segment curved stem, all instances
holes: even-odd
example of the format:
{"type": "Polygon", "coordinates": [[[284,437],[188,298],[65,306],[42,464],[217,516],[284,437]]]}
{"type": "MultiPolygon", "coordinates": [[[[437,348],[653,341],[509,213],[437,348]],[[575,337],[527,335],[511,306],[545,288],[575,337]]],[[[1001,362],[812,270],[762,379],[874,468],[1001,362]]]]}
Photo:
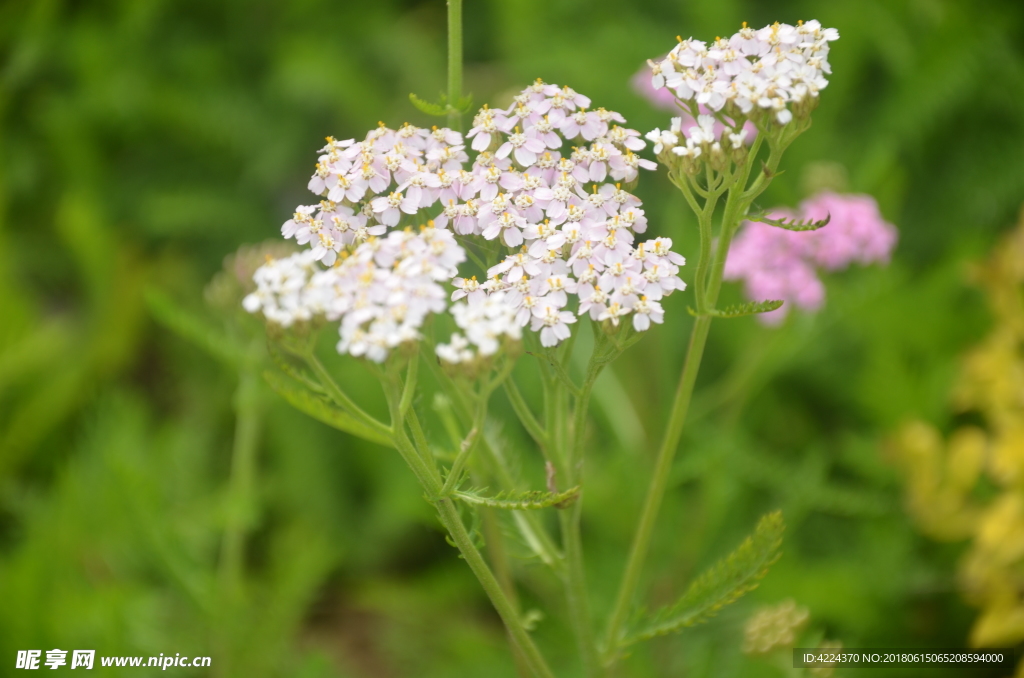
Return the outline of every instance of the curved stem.
{"type": "Polygon", "coordinates": [[[460,448],[449,472],[441,491],[441,495],[448,495],[457,487],[466,464],[482,436],[482,430],[487,409],[488,398],[486,394],[481,394],[474,417],[472,427],[460,444],[460,448]]]}
{"type": "Polygon", "coordinates": [[[478,579],[505,625],[515,650],[520,652],[534,674],[539,678],[554,678],[554,675],[526,630],[515,608],[472,541],[451,498],[441,498],[436,504],[442,524],[448,530],[467,563],[478,579]]]}
{"type": "Polygon", "coordinates": [[[634,596],[648,551],[653,530],[670,474],[671,467],[682,431],[711,322],[711,316],[702,315],[696,318],[692,331],[682,374],[676,392],[667,429],[663,440],[624,572],[606,634],[606,663],[612,663],[617,659],[620,634],[634,596]]]}

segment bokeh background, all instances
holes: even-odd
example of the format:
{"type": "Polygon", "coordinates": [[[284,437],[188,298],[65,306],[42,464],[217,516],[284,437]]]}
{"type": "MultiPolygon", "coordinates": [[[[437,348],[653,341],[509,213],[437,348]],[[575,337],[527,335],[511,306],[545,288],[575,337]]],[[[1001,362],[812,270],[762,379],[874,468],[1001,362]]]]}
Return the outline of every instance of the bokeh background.
{"type": "MultiPolygon", "coordinates": [[[[323,136],[358,137],[379,122],[433,124],[409,103],[410,91],[429,98],[445,87],[445,5],[439,0],[176,0],[7,0],[0,12],[0,675],[9,674],[18,649],[90,648],[107,655],[210,654],[217,676],[436,677],[515,675],[498,619],[439,527],[398,455],[348,437],[289,408],[262,383],[263,329],[237,312],[239,260],[224,263],[239,247],[271,239],[300,202],[323,136]],[[250,492],[231,485],[232,447],[245,435],[257,441],[250,492]],[[242,539],[242,577],[224,573],[225,533],[242,539]]],[[[696,572],[733,548],[767,510],[782,508],[788,524],[785,553],[759,588],[707,624],[639,650],[626,666],[629,676],[784,676],[787,670],[741,652],[745,622],[758,607],[792,598],[810,612],[807,632],[851,646],[965,646],[980,612],[957,574],[971,538],[932,539],[906,507],[907,483],[892,442],[907,420],[923,420],[943,435],[964,423],[988,425],[978,414],[958,411],[952,397],[965,353],[993,330],[994,317],[968,273],[1015,223],[1024,199],[1024,6],[1017,0],[861,0],[850,2],[703,0],[466,0],[466,86],[476,104],[501,102],[536,77],[573,87],[645,131],[668,121],[629,86],[637,68],[671,48],[678,33],[708,39],[751,25],[816,17],[843,36],[832,49],[833,75],[809,131],[790,150],[763,206],[794,205],[821,184],[873,195],[901,235],[892,264],[830,276],[825,309],[768,329],[750,318],[716,323],[646,580],[652,604],[672,598],[696,572]]],[[[667,301],[668,321],[617,363],[599,398],[584,527],[591,591],[598,613],[609,609],[691,322],[683,293],[667,301]]],[[[637,189],[651,216],[652,234],[672,236],[688,256],[695,255],[694,221],[663,175],[648,174],[637,189]]],[[[535,630],[561,676],[575,676],[570,637],[557,602],[535,630]]],[[[537,568],[526,560],[516,565],[527,608],[559,599],[537,568]]],[[[374,384],[359,367],[338,362],[335,367],[370,398],[374,384]]],[[[1010,523],[1004,538],[1022,540],[1024,524],[1010,523]]],[[[998,492],[979,480],[979,502],[998,492]]],[[[1019,600],[1020,582],[1010,578],[1010,600],[1019,600]]]]}

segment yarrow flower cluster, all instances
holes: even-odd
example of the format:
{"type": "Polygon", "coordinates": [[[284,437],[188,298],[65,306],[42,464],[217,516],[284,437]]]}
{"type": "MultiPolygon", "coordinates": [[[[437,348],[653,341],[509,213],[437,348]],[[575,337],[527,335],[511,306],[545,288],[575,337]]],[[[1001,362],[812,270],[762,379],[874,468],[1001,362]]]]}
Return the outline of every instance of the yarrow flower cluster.
{"type": "Polygon", "coordinates": [[[759,110],[770,112],[780,126],[789,123],[794,116],[808,113],[815,104],[819,91],[828,85],[826,76],[832,72],[828,61],[829,43],[840,38],[835,28],[823,28],[818,21],[813,20],[793,26],[778,23],[756,30],[744,24],[740,31],[728,38],[718,38],[710,44],[694,39],[681,40],[662,61],[650,63],[653,73],[652,83],[655,89],[666,87],[673,91],[678,99],[703,105],[714,112],[723,111],[734,119],[751,115],[759,110]]]}
{"type": "Polygon", "coordinates": [[[428,315],[445,311],[447,293],[441,283],[451,279],[466,255],[449,231],[424,226],[418,233],[411,229],[391,231],[385,238],[371,238],[348,252],[332,268],[320,269],[315,265],[315,250],[308,250],[284,259],[271,261],[259,269],[254,277],[258,289],[243,300],[244,307],[251,312],[262,311],[269,321],[284,327],[319,316],[329,321],[340,321],[339,352],[380,362],[398,345],[417,339],[422,325],[428,315]]]}
{"type": "Polygon", "coordinates": [[[718,38],[710,44],[694,39],[681,40],[662,60],[649,62],[650,86],[640,90],[657,105],[664,106],[666,98],[661,92],[668,92],[690,116],[674,118],[668,130],[655,129],[646,136],[655,144],[655,152],[664,157],[678,156],[682,169],[691,174],[699,172],[699,162],[710,162],[713,168],[722,170],[731,156],[738,164],[746,159],[746,145],[752,141],[758,130],[764,131],[773,125],[785,126],[796,118],[805,118],[817,104],[819,91],[827,86],[829,43],[840,37],[835,29],[824,28],[815,20],[793,26],[779,23],[757,30],[746,26],[729,38],[718,38]]]}
{"type": "Polygon", "coordinates": [[[823,192],[803,202],[797,213],[779,208],[767,215],[772,219],[822,220],[830,216],[829,224],[818,231],[796,232],[782,229],[760,222],[746,222],[731,245],[724,273],[726,279],[744,281],[745,295],[753,300],[780,299],[788,303],[774,312],[758,316],[768,324],[778,323],[786,316],[788,304],[813,312],[824,303],[825,291],[816,269],[832,271],[844,269],[854,262],[864,265],[887,262],[898,237],[894,226],[884,220],[874,199],[866,195],[842,195],[830,192],[823,192]]]}
{"type": "Polygon", "coordinates": [[[448,344],[439,344],[436,349],[437,356],[449,364],[468,363],[474,362],[478,357],[488,357],[497,353],[503,340],[520,341],[522,332],[522,324],[516,321],[516,313],[514,307],[507,302],[505,293],[500,291],[490,294],[478,293],[470,294],[466,302],[458,302],[452,305],[451,312],[456,324],[464,333],[453,333],[448,344]]]}
{"type": "Polygon", "coordinates": [[[264,284],[247,300],[245,307],[282,326],[320,316],[341,321],[340,351],[382,361],[397,344],[416,339],[426,313],[443,313],[448,304],[435,293],[442,283],[455,286],[451,301],[469,298],[451,310],[462,332],[436,349],[443,361],[457,363],[493,354],[502,338],[518,340],[523,326],[539,332],[543,346],[553,346],[571,335],[568,325],[584,314],[617,327],[622,317],[633,313],[632,327],[640,332],[663,319],[660,298],[686,286],[677,275],[684,258],[671,251],[671,241],[665,237],[634,245],[635,234],[645,232],[648,223],[640,200],[623,187],[637,181],[640,169],[654,169],[656,164],[635,154],[646,146],[638,131],[626,128],[621,114],[601,108],[590,110],[590,100],[571,89],[537,81],[522,91],[507,109],[480,109],[467,136],[446,128],[423,129],[407,124],[395,131],[381,124],[361,141],[327,139],[308,188],[323,199],[317,204],[300,206],[282,228],[282,235],[310,249],[290,263],[272,262],[256,278],[264,284]],[[509,255],[486,271],[486,280],[457,276],[456,266],[467,258],[455,235],[465,238],[463,244],[498,241],[509,255]],[[411,278],[390,269],[390,262],[407,260],[411,278]],[[419,233],[391,230],[428,222],[419,233]],[[316,273],[315,261],[334,268],[316,273]],[[471,139],[472,164],[465,145],[471,139]]]}

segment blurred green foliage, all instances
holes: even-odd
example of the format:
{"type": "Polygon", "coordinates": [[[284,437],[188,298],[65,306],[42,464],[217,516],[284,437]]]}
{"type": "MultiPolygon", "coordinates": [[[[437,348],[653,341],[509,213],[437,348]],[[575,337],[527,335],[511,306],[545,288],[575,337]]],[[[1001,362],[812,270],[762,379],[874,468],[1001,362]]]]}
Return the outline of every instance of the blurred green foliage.
{"type": "MultiPolygon", "coordinates": [[[[209,654],[219,676],[513,676],[499,623],[437,526],[398,455],[358,442],[292,409],[261,383],[267,359],[260,328],[232,305],[231,275],[203,292],[228,253],[271,237],[304,196],[306,179],[323,136],[356,137],[379,121],[431,123],[407,98],[444,89],[444,2],[199,1],[195,0],[13,0],[0,6],[0,641],[0,666],[8,673],[17,649],[94,648],[101,654],[209,654]],[[250,459],[241,483],[232,464],[250,459]]],[[[793,205],[829,161],[845,169],[849,190],[874,194],[902,235],[893,265],[833,277],[825,310],[768,330],[749,318],[718,321],[651,560],[651,607],[673,600],[697,573],[730,551],[765,511],[781,507],[788,523],[783,557],[756,592],[703,626],[656,642],[630,659],[628,675],[761,676],[777,670],[740,654],[743,622],[757,604],[797,599],[825,635],[851,646],[964,645],[973,614],[954,593],[955,546],[937,546],[916,535],[902,509],[897,474],[881,458],[878,442],[909,416],[950,427],[947,395],[961,354],[990,323],[978,295],[963,284],[963,262],[979,257],[1024,203],[1024,8],[1017,1],[863,0],[855,3],[718,1],[619,3],[602,0],[471,0],[465,5],[467,84],[477,103],[497,102],[537,76],[581,90],[643,131],[667,119],[631,91],[627,81],[646,59],[670,50],[677,33],[712,38],[747,20],[754,25],[813,17],[841,30],[832,54],[834,74],[811,129],[789,152],[769,199],[793,205]]],[[[689,323],[684,295],[670,301],[667,321],[621,360],[599,387],[585,520],[591,590],[601,614],[609,608],[646,481],[643,469],[668,407],[689,323]]],[[[696,239],[687,208],[662,177],[651,175],[639,186],[656,235],[670,235],[691,255],[696,239]]],[[[535,631],[562,675],[572,675],[567,627],[555,611],[535,631]]],[[[517,568],[526,607],[558,597],[525,559],[517,568]]],[[[375,384],[359,367],[336,361],[353,394],[379,407],[375,384]]],[[[526,445],[526,434],[511,428],[495,434],[510,444],[526,445]]]]}

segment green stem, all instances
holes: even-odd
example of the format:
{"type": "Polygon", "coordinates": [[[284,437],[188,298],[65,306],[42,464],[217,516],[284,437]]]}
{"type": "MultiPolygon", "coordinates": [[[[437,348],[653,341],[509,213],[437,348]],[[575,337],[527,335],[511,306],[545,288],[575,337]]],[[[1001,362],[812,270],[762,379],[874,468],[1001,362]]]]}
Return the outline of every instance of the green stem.
{"type": "Polygon", "coordinates": [[[218,575],[224,591],[231,599],[237,597],[241,590],[245,536],[251,520],[255,491],[255,462],[261,418],[259,391],[260,378],[254,371],[246,369],[241,372],[235,396],[236,424],[228,489],[228,510],[221,547],[218,575]]]}
{"type": "MultiPolygon", "coordinates": [[[[582,494],[568,509],[560,511],[559,516],[566,562],[565,580],[567,601],[574,633],[576,637],[584,667],[584,676],[600,676],[601,664],[594,632],[586,586],[581,530],[583,498],[582,494]]],[[[561,409],[556,410],[556,432],[566,463],[565,483],[569,486],[582,484],[585,428],[592,388],[604,364],[595,360],[599,345],[595,344],[594,354],[589,363],[584,383],[576,392],[571,430],[567,430],[567,418],[561,409]]],[[[561,388],[556,388],[556,402],[562,401],[561,388]]]]}
{"type": "Polygon", "coordinates": [[[400,403],[400,414],[404,417],[411,405],[415,392],[417,381],[419,361],[419,355],[418,352],[411,357],[407,372],[400,403]]]}
{"type": "MultiPolygon", "coordinates": [[[[760,145],[760,134],[745,168],[729,190],[713,262],[706,261],[710,246],[711,218],[713,210],[704,209],[699,215],[701,223],[701,252],[695,289],[698,308],[703,311],[695,321],[664,437],[658,455],[653,473],[605,637],[606,663],[611,664],[618,660],[620,635],[640,580],[657,517],[667,486],[673,461],[678,447],[711,324],[711,316],[704,314],[714,307],[720,291],[725,262],[733,235],[754,198],[764,190],[778,166],[785,144],[772,144],[766,169],[748,190],[746,185],[760,145]]],[[[707,203],[717,200],[717,195],[712,193],[707,203]]]]}
{"type": "Polygon", "coordinates": [[[442,496],[442,481],[436,470],[429,467],[424,460],[422,451],[418,451],[406,434],[404,423],[400,418],[401,387],[395,378],[384,385],[394,428],[392,439],[396,447],[437,509],[442,523],[481,584],[504,623],[512,643],[514,652],[521,653],[534,675],[540,678],[555,678],[526,630],[515,608],[473,542],[451,498],[442,496]]]}
{"type": "Polygon", "coordinates": [[[672,464],[689,405],[710,326],[712,316],[700,315],[695,321],[692,331],[682,374],[677,388],[667,429],[658,456],[637,529],[635,534],[606,635],[607,664],[617,660],[620,634],[636,590],[649,547],[653,530],[670,474],[672,464]]]}
{"type": "Polygon", "coordinates": [[[385,425],[364,411],[339,387],[330,374],[311,350],[304,353],[303,357],[317,376],[321,383],[335,403],[366,425],[383,435],[390,438],[392,434],[391,428],[385,425]]]}
{"type": "Polygon", "coordinates": [[[548,444],[546,433],[530,409],[514,380],[510,378],[503,383],[506,393],[515,413],[524,427],[540,448],[545,455],[548,444]]]}
{"type": "MultiPolygon", "coordinates": [[[[480,509],[487,554],[492,565],[497,580],[505,593],[517,615],[521,617],[519,603],[508,555],[504,547],[500,526],[494,509],[487,507],[481,507],[480,509]]],[[[510,642],[514,650],[513,655],[517,673],[522,678],[528,678],[531,674],[530,669],[525,657],[520,653],[513,642],[509,632],[510,642]]]]}
{"type": "MultiPolygon", "coordinates": [[[[562,575],[564,564],[562,555],[535,511],[511,511],[513,519],[525,543],[544,564],[548,566],[558,575],[562,575]]],[[[517,489],[515,480],[507,462],[498,445],[491,441],[484,431],[481,442],[481,446],[489,461],[492,473],[496,476],[501,490],[510,491],[517,489]]],[[[452,410],[453,401],[448,399],[441,402],[437,410],[454,446],[458,446],[463,438],[452,410]]],[[[470,416],[466,414],[465,419],[469,420],[470,416]]]]}
{"type": "Polygon", "coordinates": [[[465,527],[451,498],[441,498],[436,503],[441,521],[450,534],[465,560],[480,582],[507,629],[515,651],[520,652],[534,674],[539,678],[554,678],[554,675],[526,630],[516,610],[492,572],[477,549],[465,527]]]}
{"type": "Polygon", "coordinates": [[[462,0],[447,0],[448,13],[448,89],[447,104],[449,108],[448,119],[450,128],[457,131],[462,132],[461,113],[458,109],[462,94],[463,56],[462,31],[462,0]]]}
{"type": "MultiPolygon", "coordinates": [[[[513,518],[525,542],[534,553],[560,577],[564,571],[564,556],[560,553],[547,529],[540,520],[536,511],[512,511],[513,518]]],[[[507,462],[499,450],[484,435],[483,449],[492,463],[492,468],[502,490],[515,490],[516,486],[507,462]]]]}
{"type": "Polygon", "coordinates": [[[487,410],[488,394],[481,394],[476,413],[475,413],[472,427],[460,444],[459,450],[440,493],[447,496],[457,487],[464,468],[472,453],[476,448],[478,441],[483,437],[482,431],[487,410]]]}

